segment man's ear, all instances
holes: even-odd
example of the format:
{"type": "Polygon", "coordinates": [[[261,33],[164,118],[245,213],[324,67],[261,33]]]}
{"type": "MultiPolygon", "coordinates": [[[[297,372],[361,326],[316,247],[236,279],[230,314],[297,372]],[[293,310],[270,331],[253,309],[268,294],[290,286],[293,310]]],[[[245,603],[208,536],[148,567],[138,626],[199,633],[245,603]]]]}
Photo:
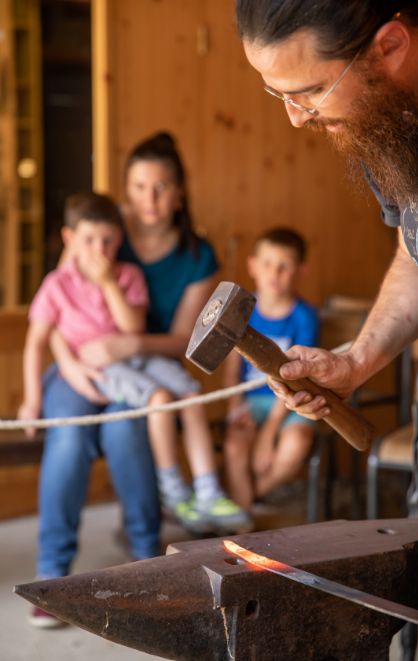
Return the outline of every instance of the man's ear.
{"type": "Polygon", "coordinates": [[[387,73],[394,75],[399,71],[404,64],[411,46],[411,37],[409,27],[399,20],[392,20],[380,27],[373,40],[373,49],[387,73]]]}
{"type": "Polygon", "coordinates": [[[69,246],[72,240],[73,236],[73,231],[70,227],[66,226],[63,226],[61,230],[61,236],[64,246],[67,247],[69,246]]]}

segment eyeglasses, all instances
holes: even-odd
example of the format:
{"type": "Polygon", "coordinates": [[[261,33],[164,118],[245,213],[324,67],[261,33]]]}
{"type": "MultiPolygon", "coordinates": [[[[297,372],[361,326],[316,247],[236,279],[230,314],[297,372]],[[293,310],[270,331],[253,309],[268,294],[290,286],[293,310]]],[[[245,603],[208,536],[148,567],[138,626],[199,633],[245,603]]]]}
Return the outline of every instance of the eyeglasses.
{"type": "Polygon", "coordinates": [[[303,105],[298,103],[291,98],[284,95],[283,93],[279,92],[268,86],[264,86],[264,90],[273,96],[281,100],[285,103],[301,112],[307,113],[314,117],[319,114],[319,108],[325,101],[335,90],[351,68],[359,56],[361,51],[358,51],[354,57],[344,69],[340,75],[330,88],[326,92],[319,101],[313,108],[309,108],[303,105]]]}

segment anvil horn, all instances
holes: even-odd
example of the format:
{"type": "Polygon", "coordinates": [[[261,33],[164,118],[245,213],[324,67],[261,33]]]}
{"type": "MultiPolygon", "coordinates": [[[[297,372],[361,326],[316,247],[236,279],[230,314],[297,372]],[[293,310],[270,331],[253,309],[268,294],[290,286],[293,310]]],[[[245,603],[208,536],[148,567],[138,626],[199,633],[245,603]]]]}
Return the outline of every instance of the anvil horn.
{"type": "MultiPolygon", "coordinates": [[[[224,549],[222,538],[182,543],[169,547],[167,556],[100,570],[89,573],[17,586],[15,592],[62,619],[117,643],[176,661],[292,661],[332,658],[375,661],[387,659],[391,638],[402,625],[401,621],[383,614],[294,582],[285,577],[254,569],[224,549]]],[[[400,519],[387,521],[329,522],[238,536],[231,538],[245,548],[324,577],[413,607],[417,605],[416,580],[418,565],[418,519],[400,519]]]]}
{"type": "Polygon", "coordinates": [[[221,611],[212,612],[213,596],[210,577],[201,564],[185,562],[183,554],[176,554],[143,561],[130,563],[88,573],[15,586],[15,592],[34,604],[54,614],[61,619],[117,643],[166,658],[173,659],[173,650],[177,659],[210,659],[209,646],[213,649],[221,648],[224,634],[221,611]]]}

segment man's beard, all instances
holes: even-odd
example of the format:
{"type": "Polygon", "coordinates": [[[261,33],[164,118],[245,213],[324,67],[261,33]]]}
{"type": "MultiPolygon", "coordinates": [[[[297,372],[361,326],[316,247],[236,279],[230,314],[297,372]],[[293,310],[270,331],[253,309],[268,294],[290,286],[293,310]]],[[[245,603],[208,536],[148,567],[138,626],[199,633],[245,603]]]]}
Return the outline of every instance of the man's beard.
{"type": "MultiPolygon", "coordinates": [[[[339,151],[347,157],[350,173],[355,180],[365,166],[385,197],[390,200],[399,204],[406,204],[418,199],[418,99],[416,94],[399,89],[390,81],[381,76],[372,81],[365,81],[365,91],[355,104],[349,118],[340,122],[334,121],[339,130],[335,132],[326,132],[339,151]]],[[[324,130],[327,124],[333,126],[333,120],[320,119],[307,122],[308,126],[316,130],[324,130]]]]}

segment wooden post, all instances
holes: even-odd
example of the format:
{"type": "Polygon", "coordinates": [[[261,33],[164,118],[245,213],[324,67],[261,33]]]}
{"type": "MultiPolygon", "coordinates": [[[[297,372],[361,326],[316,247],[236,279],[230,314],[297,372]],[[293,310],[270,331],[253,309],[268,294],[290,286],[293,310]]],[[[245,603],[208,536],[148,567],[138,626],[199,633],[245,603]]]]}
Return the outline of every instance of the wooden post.
{"type": "Polygon", "coordinates": [[[109,28],[114,24],[111,17],[116,10],[116,3],[112,3],[111,0],[92,0],[92,80],[93,116],[93,185],[95,190],[101,192],[111,192],[115,190],[116,181],[114,177],[111,154],[113,142],[111,137],[112,127],[115,131],[114,102],[114,96],[112,92],[114,73],[112,59],[115,49],[112,47],[116,30],[109,28]]]}

